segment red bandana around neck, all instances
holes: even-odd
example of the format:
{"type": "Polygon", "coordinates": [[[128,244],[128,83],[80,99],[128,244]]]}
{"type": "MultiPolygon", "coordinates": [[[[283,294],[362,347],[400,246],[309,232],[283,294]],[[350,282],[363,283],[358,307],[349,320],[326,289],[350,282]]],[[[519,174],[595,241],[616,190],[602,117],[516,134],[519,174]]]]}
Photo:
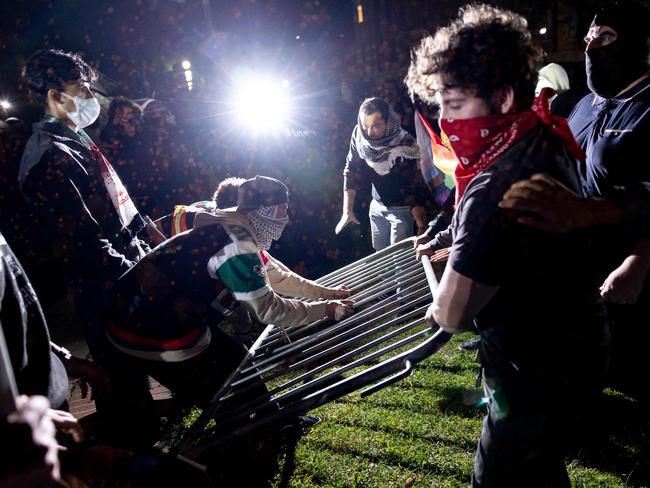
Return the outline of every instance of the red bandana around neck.
{"type": "Polygon", "coordinates": [[[491,166],[507,150],[533,130],[539,122],[547,126],[563,143],[568,152],[577,159],[584,159],[584,153],[574,138],[566,119],[550,113],[550,98],[555,92],[551,89],[545,87],[535,100],[531,108],[522,112],[483,116],[470,119],[440,119],[440,128],[446,135],[459,163],[455,168],[454,177],[456,185],[456,204],[457,206],[471,180],[491,166]]]}

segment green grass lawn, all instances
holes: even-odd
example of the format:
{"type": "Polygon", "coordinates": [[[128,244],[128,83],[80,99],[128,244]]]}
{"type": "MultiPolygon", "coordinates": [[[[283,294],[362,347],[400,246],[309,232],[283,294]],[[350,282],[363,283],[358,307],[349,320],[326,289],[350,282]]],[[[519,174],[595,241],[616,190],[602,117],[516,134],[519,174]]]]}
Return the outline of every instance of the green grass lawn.
{"type": "MultiPolygon", "coordinates": [[[[460,351],[457,344],[473,336],[466,334],[456,337],[438,353],[417,366],[410,377],[365,399],[352,395],[322,407],[312,413],[321,417],[324,421],[300,439],[294,452],[287,454],[284,462],[290,465],[288,480],[277,476],[272,486],[309,487],[454,487],[467,486],[471,477],[475,448],[481,430],[482,409],[475,406],[481,394],[473,389],[477,370],[473,352],[460,351]]],[[[602,424],[593,428],[607,428],[609,433],[602,446],[591,446],[590,452],[567,460],[573,487],[599,487],[648,486],[650,482],[650,422],[638,403],[614,392],[609,391],[602,417],[602,424]]]]}

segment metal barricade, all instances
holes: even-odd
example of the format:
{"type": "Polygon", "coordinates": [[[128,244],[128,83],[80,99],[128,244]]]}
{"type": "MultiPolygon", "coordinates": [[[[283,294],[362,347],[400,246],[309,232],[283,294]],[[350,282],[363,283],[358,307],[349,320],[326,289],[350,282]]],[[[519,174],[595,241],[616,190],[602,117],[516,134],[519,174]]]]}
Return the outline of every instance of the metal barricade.
{"type": "Polygon", "coordinates": [[[196,459],[211,448],[222,445],[235,437],[248,435],[282,425],[319,406],[361,389],[360,396],[367,396],[409,375],[414,364],[437,352],[449,339],[449,335],[437,327],[427,324],[423,318],[438,284],[428,257],[416,262],[412,237],[344,267],[317,280],[321,284],[329,286],[345,285],[350,288],[355,304],[355,314],[339,322],[324,319],[310,324],[281,329],[269,324],[258,338],[241,364],[222,386],[182,440],[176,452],[182,458],[196,459]]]}

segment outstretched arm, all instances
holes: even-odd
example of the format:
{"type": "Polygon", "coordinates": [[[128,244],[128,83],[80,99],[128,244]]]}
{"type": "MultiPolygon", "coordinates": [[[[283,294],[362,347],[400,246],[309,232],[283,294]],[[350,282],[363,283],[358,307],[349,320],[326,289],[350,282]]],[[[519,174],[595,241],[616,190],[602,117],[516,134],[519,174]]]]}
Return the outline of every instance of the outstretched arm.
{"type": "Polygon", "coordinates": [[[266,270],[269,283],[275,292],[279,294],[295,297],[301,297],[313,299],[342,299],[350,296],[350,291],[344,286],[333,288],[322,286],[315,282],[307,279],[294,272],[287,267],[280,261],[265,253],[268,259],[266,270]]]}
{"type": "Polygon", "coordinates": [[[635,303],[641,292],[645,279],[650,271],[650,239],[645,238],[650,234],[650,184],[643,182],[628,188],[618,188],[607,198],[595,197],[581,198],[548,175],[535,173],[530,179],[517,182],[507,191],[499,204],[500,208],[527,213],[516,218],[518,222],[547,232],[568,232],[573,230],[592,226],[622,224],[627,227],[629,232],[645,239],[639,240],[632,251],[616,269],[612,271],[600,288],[602,297],[614,303],[635,303]]]}
{"type": "Polygon", "coordinates": [[[352,313],[352,303],[332,302],[323,301],[307,303],[296,300],[282,298],[271,289],[265,278],[264,274],[260,269],[262,265],[255,242],[251,240],[241,240],[227,245],[211,258],[208,263],[208,271],[212,277],[220,279],[238,301],[245,305],[262,323],[286,326],[302,325],[327,317],[339,319],[352,313]]]}
{"type": "MultiPolygon", "coordinates": [[[[499,205],[500,208],[522,212],[528,214],[517,217],[518,222],[544,231],[561,233],[591,226],[622,223],[624,219],[624,204],[620,199],[592,197],[582,198],[551,177],[545,174],[535,174],[529,179],[514,183],[504,195],[499,205]]],[[[650,191],[643,201],[648,205],[650,201],[650,191]]]]}

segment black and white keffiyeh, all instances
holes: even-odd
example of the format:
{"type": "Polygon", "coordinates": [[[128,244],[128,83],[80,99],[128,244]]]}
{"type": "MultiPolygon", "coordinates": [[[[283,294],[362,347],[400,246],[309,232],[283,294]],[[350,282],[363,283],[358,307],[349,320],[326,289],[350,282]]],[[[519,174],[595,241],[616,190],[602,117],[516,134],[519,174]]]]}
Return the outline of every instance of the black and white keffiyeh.
{"type": "Polygon", "coordinates": [[[277,205],[267,206],[246,212],[247,219],[255,234],[259,247],[266,250],[270,249],[272,242],[280,238],[284,229],[288,223],[288,217],[278,219],[271,217],[276,214],[277,205]]]}
{"type": "Polygon", "coordinates": [[[420,159],[420,152],[415,139],[406,131],[401,128],[401,120],[399,116],[393,109],[389,107],[389,114],[381,114],[386,122],[386,131],[383,137],[376,139],[369,138],[362,128],[361,112],[358,116],[358,122],[352,134],[359,155],[372,169],[380,175],[387,175],[395,164],[397,158],[412,159],[420,159]]]}

